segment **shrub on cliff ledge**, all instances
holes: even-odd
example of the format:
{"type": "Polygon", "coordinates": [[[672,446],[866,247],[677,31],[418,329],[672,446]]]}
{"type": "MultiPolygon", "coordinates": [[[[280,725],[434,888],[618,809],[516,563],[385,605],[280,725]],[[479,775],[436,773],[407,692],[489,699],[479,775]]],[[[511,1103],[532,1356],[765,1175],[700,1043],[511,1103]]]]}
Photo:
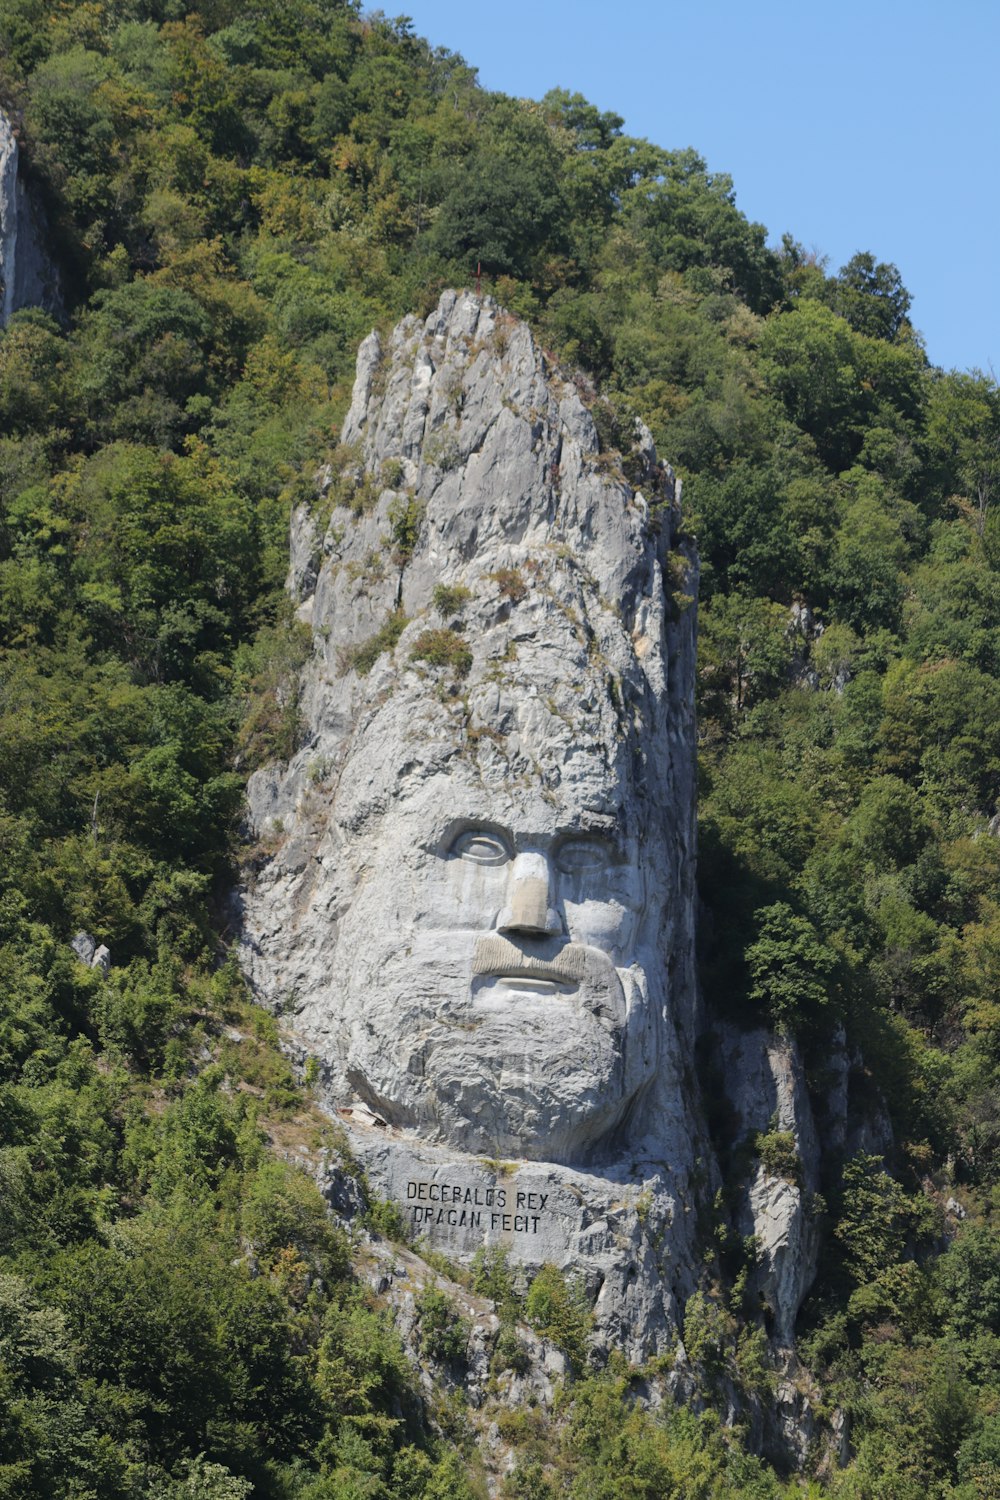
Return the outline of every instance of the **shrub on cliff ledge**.
{"type": "Polygon", "coordinates": [[[468,1321],[461,1317],[453,1301],[446,1293],[434,1288],[426,1288],[416,1301],[420,1322],[420,1349],[425,1356],[447,1363],[455,1363],[465,1358],[470,1331],[468,1321]]]}
{"type": "Polygon", "coordinates": [[[821,939],[814,925],[806,918],[795,914],[787,903],[780,902],[759,911],[759,938],[747,949],[746,959],[751,979],[750,998],[763,1006],[770,1022],[780,1032],[788,1032],[819,1015],[828,1002],[832,977],[836,966],[836,954],[821,939]]]}
{"type": "Polygon", "coordinates": [[[447,618],[461,613],[464,607],[472,597],[471,592],[468,588],[460,584],[455,585],[437,584],[433,591],[433,601],[435,608],[442,616],[447,618]]]}
{"type": "Polygon", "coordinates": [[[471,667],[473,658],[471,649],[465,639],[458,633],[448,629],[432,628],[424,631],[419,635],[411,650],[411,660],[426,662],[430,666],[449,668],[456,677],[466,677],[471,667]]]}
{"type": "Polygon", "coordinates": [[[793,1132],[775,1129],[758,1133],[754,1143],[758,1155],[769,1176],[783,1179],[800,1186],[802,1179],[802,1164],[793,1132]]]}
{"type": "Polygon", "coordinates": [[[381,654],[394,648],[408,622],[407,618],[400,609],[390,614],[377,632],[372,636],[354,646],[341,652],[338,658],[338,669],[342,676],[353,669],[362,677],[368,674],[381,654]]]}
{"type": "Polygon", "coordinates": [[[550,1263],[542,1266],[532,1283],[525,1302],[525,1318],[537,1332],[557,1345],[566,1356],[574,1373],[579,1373],[586,1361],[586,1340],[594,1321],[580,1285],[570,1286],[560,1270],[550,1263]]]}

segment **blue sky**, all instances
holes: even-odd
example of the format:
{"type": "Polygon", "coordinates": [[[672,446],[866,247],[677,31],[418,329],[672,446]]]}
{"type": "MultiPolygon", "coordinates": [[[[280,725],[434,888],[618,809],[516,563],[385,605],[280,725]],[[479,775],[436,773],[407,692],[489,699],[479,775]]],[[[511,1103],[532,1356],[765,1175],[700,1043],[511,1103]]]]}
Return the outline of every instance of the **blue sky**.
{"type": "Polygon", "coordinates": [[[834,272],[858,249],[896,263],[913,297],[912,318],[935,365],[1000,370],[1000,319],[997,61],[1000,56],[1000,0],[847,0],[821,5],[802,0],[585,0],[558,5],[541,0],[414,0],[406,9],[418,33],[465,56],[485,87],[532,99],[561,86],[625,117],[625,130],[667,147],[695,146],[712,170],[731,173],[740,209],[766,226],[775,245],[787,229],[807,248],[826,255],[834,272]]]}

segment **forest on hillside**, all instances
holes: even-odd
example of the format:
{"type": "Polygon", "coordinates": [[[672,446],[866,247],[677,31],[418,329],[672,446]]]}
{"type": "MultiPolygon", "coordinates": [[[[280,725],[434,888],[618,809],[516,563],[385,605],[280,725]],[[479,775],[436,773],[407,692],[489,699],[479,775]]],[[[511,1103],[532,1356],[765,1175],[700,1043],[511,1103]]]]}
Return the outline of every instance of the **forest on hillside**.
{"type": "MultiPolygon", "coordinates": [[[[307,646],[284,598],[289,513],[337,442],[360,339],[483,272],[483,284],[587,390],[603,446],[627,452],[637,416],[684,480],[686,525],[700,549],[700,873],[706,1006],[796,1035],[815,1080],[841,1027],[893,1121],[893,1150],[844,1162],[823,1198],[824,1263],[798,1328],[803,1369],[851,1423],[850,1461],[803,1476],[776,1475],[724,1421],[732,1392],[766,1402],[776,1375],[723,1200],[706,1245],[704,1285],[684,1327],[704,1406],[652,1415],[630,1400],[635,1371],[587,1364],[587,1310],[558,1279],[524,1290],[495,1259],[475,1270],[477,1289],[564,1344],[576,1372],[554,1414],[508,1413],[505,1436],[520,1456],[503,1492],[512,1500],[818,1495],[857,1500],[1000,1496],[1000,392],[991,376],[934,369],[909,319],[910,297],[897,269],[861,251],[835,273],[786,234],[777,250],[697,153],[627,137],[622,120],[561,89],[534,103],[484,91],[466,61],[345,0],[0,0],[0,103],[17,125],[25,177],[45,210],[66,304],[61,320],[28,308],[0,333],[0,1497],[148,1500],[472,1500],[486,1493],[469,1414],[444,1376],[460,1355],[441,1304],[421,1308],[426,1356],[443,1374],[438,1408],[429,1413],[390,1319],[352,1274],[351,1246],[308,1177],[273,1149],[292,1138],[335,1153],[338,1138],[279,1049],[276,1020],[252,1007],[226,944],[246,774],[295,746],[295,676],[307,646]],[[79,964],[68,943],[83,928],[112,950],[108,974],[79,964]]],[[[383,1205],[370,1203],[370,1223],[395,1233],[383,1205]]]]}

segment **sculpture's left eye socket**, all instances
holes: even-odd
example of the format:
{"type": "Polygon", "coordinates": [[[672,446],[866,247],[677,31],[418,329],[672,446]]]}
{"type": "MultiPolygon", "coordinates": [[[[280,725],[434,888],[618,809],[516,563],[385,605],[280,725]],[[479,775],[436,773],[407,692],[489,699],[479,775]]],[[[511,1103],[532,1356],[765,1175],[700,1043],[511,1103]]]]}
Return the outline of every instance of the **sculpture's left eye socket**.
{"type": "Polygon", "coordinates": [[[463,859],[479,864],[496,866],[507,863],[510,857],[510,852],[506,843],[497,833],[484,830],[467,830],[459,835],[452,844],[450,852],[463,859]]]}
{"type": "Polygon", "coordinates": [[[605,843],[597,839],[580,838],[568,840],[561,844],[556,853],[556,862],[560,870],[571,875],[604,869],[612,860],[611,851],[605,843]]]}

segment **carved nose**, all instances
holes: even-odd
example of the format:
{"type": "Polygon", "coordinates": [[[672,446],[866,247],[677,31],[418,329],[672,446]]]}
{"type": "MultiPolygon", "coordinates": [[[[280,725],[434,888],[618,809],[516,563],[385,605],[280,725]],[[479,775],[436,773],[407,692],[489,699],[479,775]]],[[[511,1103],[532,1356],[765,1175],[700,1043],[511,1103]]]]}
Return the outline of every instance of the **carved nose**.
{"type": "Polygon", "coordinates": [[[549,935],[561,932],[562,925],[557,913],[550,905],[550,873],[548,861],[541,853],[522,853],[515,858],[508,883],[508,903],[500,913],[497,923],[499,931],[516,931],[538,935],[549,935]]]}

